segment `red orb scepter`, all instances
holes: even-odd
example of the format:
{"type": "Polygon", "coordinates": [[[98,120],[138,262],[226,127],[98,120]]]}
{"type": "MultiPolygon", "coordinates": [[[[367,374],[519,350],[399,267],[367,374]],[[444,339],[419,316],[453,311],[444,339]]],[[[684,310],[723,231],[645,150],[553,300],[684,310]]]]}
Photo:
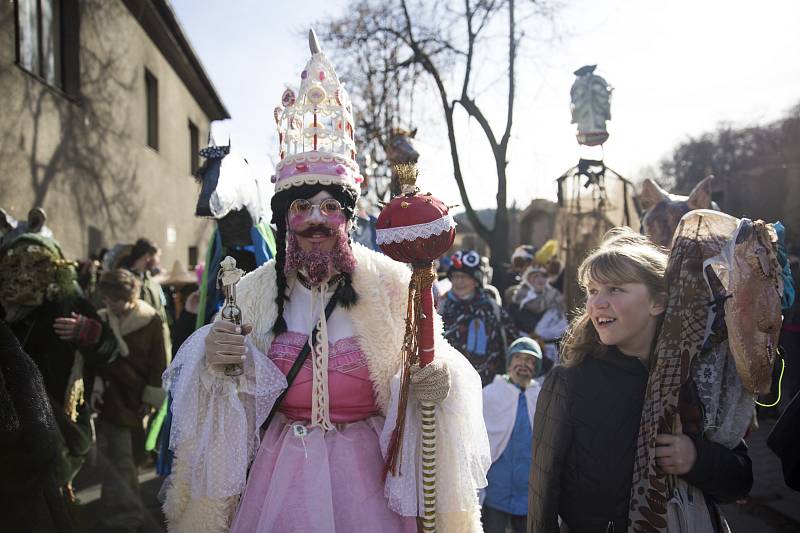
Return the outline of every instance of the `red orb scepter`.
{"type": "MultiPolygon", "coordinates": [[[[434,262],[451,247],[455,237],[455,222],[446,205],[429,193],[421,195],[416,184],[418,172],[414,164],[403,164],[394,166],[402,188],[402,194],[394,198],[383,209],[376,224],[377,241],[384,253],[394,260],[410,264],[413,268],[409,287],[406,326],[403,349],[403,370],[401,378],[401,393],[396,424],[389,447],[386,468],[387,472],[397,474],[408,397],[409,379],[409,369],[417,362],[422,367],[432,362],[435,354],[434,341],[432,284],[436,277],[434,262]]],[[[435,405],[430,402],[421,402],[423,447],[422,468],[423,490],[423,529],[426,533],[435,531],[435,405]]]]}

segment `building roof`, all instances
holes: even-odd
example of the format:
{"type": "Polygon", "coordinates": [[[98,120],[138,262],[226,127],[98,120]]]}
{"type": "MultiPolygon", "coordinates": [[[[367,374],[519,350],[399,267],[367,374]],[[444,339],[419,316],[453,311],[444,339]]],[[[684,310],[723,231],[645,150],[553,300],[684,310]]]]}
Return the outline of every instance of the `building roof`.
{"type": "Polygon", "coordinates": [[[200,61],[184,33],[174,13],[167,0],[123,0],[124,4],[139,23],[184,83],[203,111],[211,121],[231,118],[200,61]]]}
{"type": "Polygon", "coordinates": [[[550,200],[541,198],[534,198],[526,208],[520,214],[519,220],[523,220],[541,213],[545,213],[549,215],[552,215],[556,213],[558,209],[558,204],[550,200]]]}

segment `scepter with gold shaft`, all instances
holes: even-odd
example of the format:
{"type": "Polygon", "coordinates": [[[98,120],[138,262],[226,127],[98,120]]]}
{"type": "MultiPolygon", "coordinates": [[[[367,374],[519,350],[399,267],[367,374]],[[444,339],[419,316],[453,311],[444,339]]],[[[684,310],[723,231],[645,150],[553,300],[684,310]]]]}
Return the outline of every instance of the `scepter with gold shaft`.
{"type": "MultiPolygon", "coordinates": [[[[401,353],[403,361],[397,420],[387,451],[386,473],[396,475],[400,474],[405,417],[405,411],[408,405],[411,366],[418,362],[421,368],[434,361],[435,353],[434,316],[432,285],[436,278],[433,262],[449,249],[455,238],[455,223],[447,205],[428,193],[422,194],[416,184],[418,172],[414,164],[394,166],[402,187],[402,194],[395,197],[383,208],[376,224],[377,242],[388,257],[412,266],[408,295],[405,338],[401,353]]],[[[436,533],[436,412],[434,402],[422,399],[419,406],[421,417],[422,532],[436,533]]]]}

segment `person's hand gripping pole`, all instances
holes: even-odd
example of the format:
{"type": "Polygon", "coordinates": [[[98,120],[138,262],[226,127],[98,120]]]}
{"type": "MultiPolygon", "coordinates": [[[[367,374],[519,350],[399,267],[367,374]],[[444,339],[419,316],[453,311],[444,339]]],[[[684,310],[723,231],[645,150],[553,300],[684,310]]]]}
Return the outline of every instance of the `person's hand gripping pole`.
{"type": "Polygon", "coordinates": [[[433,533],[436,529],[436,429],[435,405],[447,397],[450,387],[450,375],[447,366],[441,361],[435,361],[433,315],[434,311],[431,285],[435,275],[432,269],[430,265],[426,268],[419,269],[417,290],[419,295],[418,348],[418,365],[413,365],[410,374],[411,386],[420,400],[422,440],[422,468],[423,502],[422,532],[433,533]]]}

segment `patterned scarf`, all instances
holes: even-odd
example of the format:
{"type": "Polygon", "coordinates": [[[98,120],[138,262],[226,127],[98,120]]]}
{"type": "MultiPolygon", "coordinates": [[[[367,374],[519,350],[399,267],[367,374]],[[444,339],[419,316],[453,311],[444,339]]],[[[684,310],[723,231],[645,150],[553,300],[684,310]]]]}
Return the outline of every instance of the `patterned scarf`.
{"type": "Polygon", "coordinates": [[[709,290],[703,276],[703,260],[717,254],[730,236],[707,218],[712,212],[702,211],[693,216],[687,216],[682,219],[676,231],[667,267],[668,299],[663,322],[654,353],[655,366],[650,373],[637,440],[629,514],[629,529],[636,532],[654,533],[667,530],[666,510],[671,488],[666,475],[657,466],[655,460],[655,438],[658,433],[672,433],[673,418],[678,409],[678,400],[681,387],[689,378],[692,360],[700,353],[706,334],[709,309],[709,290]]]}
{"type": "Polygon", "coordinates": [[[663,324],[655,349],[655,367],[650,374],[637,441],[629,514],[629,530],[653,533],[667,530],[666,509],[675,481],[658,469],[655,462],[655,438],[658,433],[672,433],[674,415],[677,411],[681,387],[691,378],[697,386],[696,404],[701,404],[704,412],[703,427],[698,428],[705,438],[731,448],[743,438],[753,407],[753,397],[748,391],[768,389],[773,361],[769,345],[777,344],[777,327],[768,333],[762,324],[763,320],[779,323],[782,281],[770,228],[759,221],[747,225],[755,229],[743,235],[738,232],[740,220],[720,212],[697,210],[684,216],[676,231],[667,268],[668,301],[663,324]],[[736,343],[738,330],[753,332],[747,343],[736,343]],[[720,252],[727,246],[731,258],[725,262],[720,259],[720,252]],[[722,284],[715,274],[726,277],[728,283],[722,284]],[[721,261],[719,272],[709,266],[721,261]]]}

